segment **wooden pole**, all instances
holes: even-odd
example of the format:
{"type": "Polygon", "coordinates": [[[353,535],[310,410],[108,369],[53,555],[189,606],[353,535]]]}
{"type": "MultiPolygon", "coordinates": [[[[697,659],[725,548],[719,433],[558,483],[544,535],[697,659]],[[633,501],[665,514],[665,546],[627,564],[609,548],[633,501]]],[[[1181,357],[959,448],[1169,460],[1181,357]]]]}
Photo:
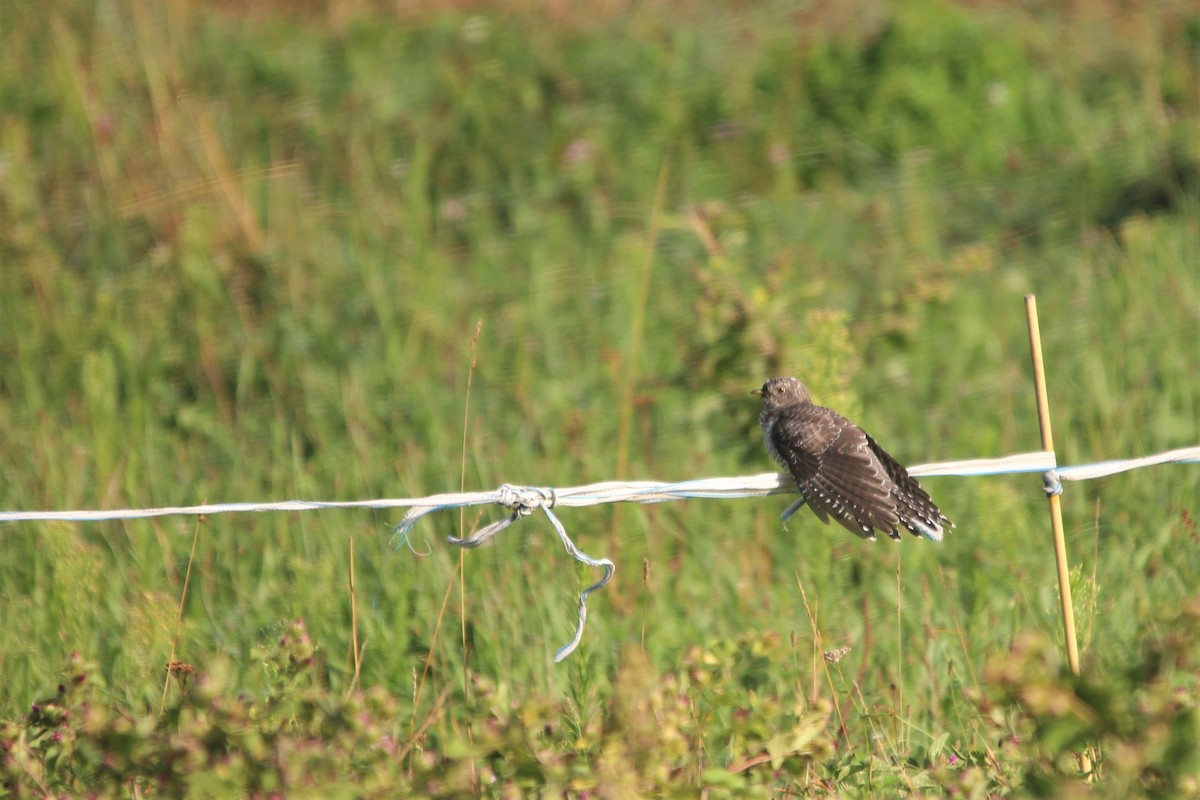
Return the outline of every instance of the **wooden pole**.
{"type": "MultiPolygon", "coordinates": [[[[1073,674],[1080,675],[1079,657],[1074,620],[1072,599],[1059,492],[1048,492],[1048,497],[1057,569],[1068,664],[1073,674]]],[[[1036,302],[1035,295],[1026,295],[1025,300],[1038,412],[1043,450],[1053,452],[1054,448],[1036,302]]]]}
{"type": "Polygon", "coordinates": [[[353,537],[349,537],[348,545],[349,549],[349,588],[351,612],[352,636],[352,649],[354,673],[347,696],[360,686],[361,668],[361,652],[359,648],[357,625],[356,590],[354,564],[355,563],[353,537]]]}

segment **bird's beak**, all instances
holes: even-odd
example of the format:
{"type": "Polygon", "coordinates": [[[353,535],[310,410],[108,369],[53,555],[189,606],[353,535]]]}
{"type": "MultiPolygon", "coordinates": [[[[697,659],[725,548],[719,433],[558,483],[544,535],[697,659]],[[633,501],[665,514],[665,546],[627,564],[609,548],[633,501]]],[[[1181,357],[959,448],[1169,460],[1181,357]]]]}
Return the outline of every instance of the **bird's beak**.
{"type": "Polygon", "coordinates": [[[753,395],[762,395],[762,390],[761,388],[757,388],[749,392],[753,395]]]}

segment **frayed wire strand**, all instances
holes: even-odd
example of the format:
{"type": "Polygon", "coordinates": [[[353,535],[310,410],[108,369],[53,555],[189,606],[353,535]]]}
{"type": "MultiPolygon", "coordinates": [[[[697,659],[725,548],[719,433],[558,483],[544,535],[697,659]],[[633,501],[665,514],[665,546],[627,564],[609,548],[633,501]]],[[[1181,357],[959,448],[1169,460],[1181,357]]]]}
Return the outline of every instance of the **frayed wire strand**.
{"type": "MultiPolygon", "coordinates": [[[[573,653],[581,642],[587,618],[587,597],[607,585],[615,574],[615,563],[606,558],[595,558],[581,551],[570,537],[560,519],[551,510],[558,500],[554,488],[520,487],[504,484],[497,492],[496,502],[512,511],[508,517],[493,522],[465,537],[448,537],[448,543],[467,549],[479,547],[523,517],[529,516],[540,508],[548,517],[568,554],[578,561],[590,567],[603,569],[604,573],[600,580],[584,589],[580,594],[577,611],[578,619],[573,639],[557,650],[554,661],[559,663],[573,653]]],[[[407,541],[413,527],[419,518],[445,506],[413,508],[394,530],[399,541],[407,541]]]]}

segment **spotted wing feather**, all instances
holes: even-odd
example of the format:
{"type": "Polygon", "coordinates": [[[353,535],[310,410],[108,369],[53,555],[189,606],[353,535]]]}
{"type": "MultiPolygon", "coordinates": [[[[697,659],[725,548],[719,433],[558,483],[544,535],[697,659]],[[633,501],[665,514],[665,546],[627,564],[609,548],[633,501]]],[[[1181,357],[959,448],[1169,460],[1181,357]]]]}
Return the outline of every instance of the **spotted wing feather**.
{"type": "Polygon", "coordinates": [[[929,495],[909,473],[906,468],[897,461],[873,440],[870,436],[866,435],[867,444],[885,470],[892,485],[892,497],[898,511],[900,523],[914,535],[924,536],[935,541],[941,541],[946,529],[954,527],[953,523],[940,511],[929,495]]]}
{"type": "Polygon", "coordinates": [[[893,495],[893,481],[886,466],[878,457],[870,439],[862,430],[832,410],[809,404],[799,404],[781,411],[769,433],[768,448],[793,475],[800,491],[819,518],[830,516],[857,535],[874,541],[876,529],[884,531],[894,538],[900,537],[895,528],[901,521],[893,495]]]}

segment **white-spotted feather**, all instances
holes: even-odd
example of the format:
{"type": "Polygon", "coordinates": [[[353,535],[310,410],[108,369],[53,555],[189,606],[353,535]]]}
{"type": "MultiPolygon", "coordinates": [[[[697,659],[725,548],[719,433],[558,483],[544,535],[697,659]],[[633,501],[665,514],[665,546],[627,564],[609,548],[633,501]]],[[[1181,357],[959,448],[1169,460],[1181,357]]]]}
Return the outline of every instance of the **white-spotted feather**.
{"type": "Polygon", "coordinates": [[[860,428],[833,410],[813,404],[806,388],[794,378],[772,378],[761,389],[763,408],[760,417],[766,448],[772,457],[791,473],[808,505],[823,522],[830,517],[858,535],[874,541],[876,529],[898,540],[900,526],[915,535],[939,541],[951,524],[907,470],[860,428]]]}

